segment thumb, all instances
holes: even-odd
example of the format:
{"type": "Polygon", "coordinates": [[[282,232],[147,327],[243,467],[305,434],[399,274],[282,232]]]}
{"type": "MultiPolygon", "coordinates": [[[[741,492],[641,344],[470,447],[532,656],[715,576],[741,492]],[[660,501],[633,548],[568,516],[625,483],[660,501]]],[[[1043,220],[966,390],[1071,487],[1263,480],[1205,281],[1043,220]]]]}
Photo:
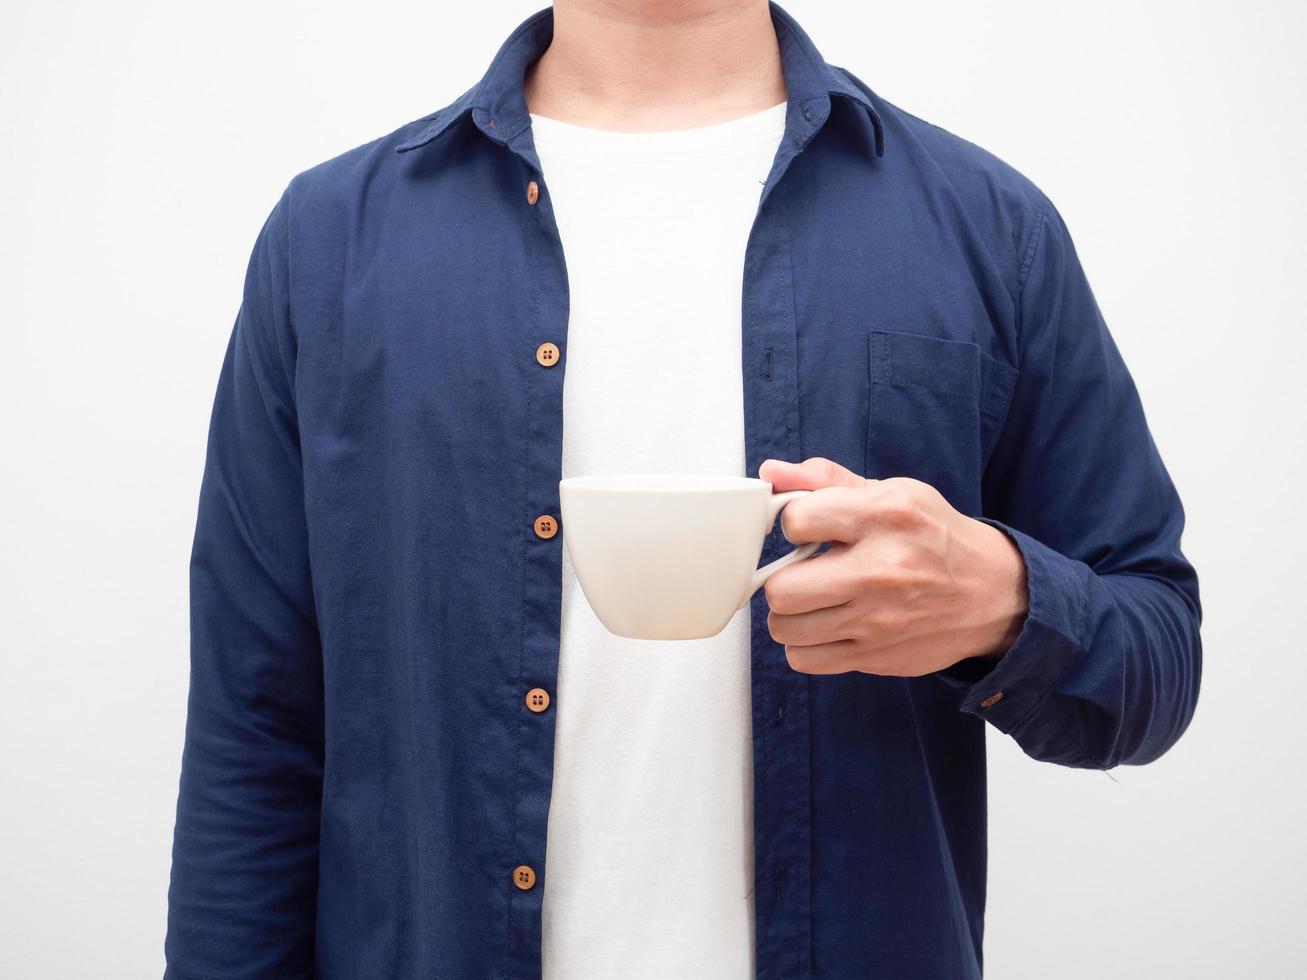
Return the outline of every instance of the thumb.
{"type": "Polygon", "coordinates": [[[811,457],[800,463],[795,463],[773,459],[764,460],[759,469],[759,478],[773,484],[773,489],[778,492],[800,489],[816,490],[828,487],[856,487],[864,485],[867,481],[862,477],[832,461],[821,457],[811,457]]]}

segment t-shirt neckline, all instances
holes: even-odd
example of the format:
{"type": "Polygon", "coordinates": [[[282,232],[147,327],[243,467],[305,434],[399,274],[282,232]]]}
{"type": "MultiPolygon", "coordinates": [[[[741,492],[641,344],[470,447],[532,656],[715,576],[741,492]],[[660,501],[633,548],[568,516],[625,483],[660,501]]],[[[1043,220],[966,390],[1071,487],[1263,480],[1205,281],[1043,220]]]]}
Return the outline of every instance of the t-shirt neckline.
{"type": "Polygon", "coordinates": [[[787,104],[783,102],[761,111],[710,125],[679,130],[632,132],[591,128],[531,113],[532,138],[536,145],[553,152],[577,153],[592,157],[627,157],[635,159],[696,157],[748,150],[765,144],[778,142],[784,132],[787,104]]]}

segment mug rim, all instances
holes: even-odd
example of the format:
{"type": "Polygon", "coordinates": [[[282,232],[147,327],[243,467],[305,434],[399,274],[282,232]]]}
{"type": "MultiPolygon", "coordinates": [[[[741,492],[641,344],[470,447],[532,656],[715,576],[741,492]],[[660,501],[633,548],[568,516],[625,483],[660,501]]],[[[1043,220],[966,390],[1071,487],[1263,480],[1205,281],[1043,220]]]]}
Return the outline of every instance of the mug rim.
{"type": "Polygon", "coordinates": [[[649,493],[660,494],[683,493],[714,493],[747,491],[763,489],[770,494],[772,490],[772,483],[757,478],[742,476],[679,474],[597,474],[565,478],[559,482],[560,489],[586,490],[610,493],[649,493]]]}

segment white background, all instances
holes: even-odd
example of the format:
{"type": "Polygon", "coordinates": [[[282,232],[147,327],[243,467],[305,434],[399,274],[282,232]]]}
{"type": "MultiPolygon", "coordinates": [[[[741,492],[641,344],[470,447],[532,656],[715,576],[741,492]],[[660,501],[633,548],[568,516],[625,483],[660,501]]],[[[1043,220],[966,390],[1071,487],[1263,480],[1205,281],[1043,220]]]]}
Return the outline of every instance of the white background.
{"type": "MultiPolygon", "coordinates": [[[[0,6],[0,435],[0,974],[7,978],[141,978],[161,972],[166,887],[187,678],[186,566],[211,396],[256,231],[292,174],[446,104],[477,79],[500,41],[535,5],[521,0],[460,4],[122,0],[111,4],[57,0],[0,6]]],[[[992,978],[1284,978],[1300,970],[1307,849],[1304,843],[1304,535],[1306,191],[1304,7],[1292,1],[840,4],[795,0],[788,5],[832,62],[850,67],[884,97],[994,151],[1040,184],[1067,218],[1105,314],[1137,378],[1156,438],[1188,507],[1187,550],[1202,576],[1206,658],[1201,705],[1188,735],[1151,767],[1097,774],[1032,763],[997,733],[991,739],[991,847],[987,963],[992,978]]]]}

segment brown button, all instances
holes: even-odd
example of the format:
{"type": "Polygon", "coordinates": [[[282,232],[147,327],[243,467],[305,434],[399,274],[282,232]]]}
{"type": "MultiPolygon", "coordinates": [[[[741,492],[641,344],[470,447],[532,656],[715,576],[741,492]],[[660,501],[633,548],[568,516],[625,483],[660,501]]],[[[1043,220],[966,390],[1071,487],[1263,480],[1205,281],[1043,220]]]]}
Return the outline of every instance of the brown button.
{"type": "Polygon", "coordinates": [[[553,367],[558,361],[560,352],[557,346],[549,342],[545,342],[538,347],[536,353],[536,359],[539,364],[545,367],[553,367]]]}
{"type": "Polygon", "coordinates": [[[980,704],[981,709],[986,709],[996,704],[1004,698],[1004,692],[1000,691],[985,699],[980,704]]]}
{"type": "Polygon", "coordinates": [[[526,190],[526,195],[527,203],[533,206],[537,203],[539,196],[539,187],[536,181],[532,180],[527,183],[526,190]]]}
{"type": "Polygon", "coordinates": [[[540,713],[547,710],[550,704],[550,696],[546,690],[539,688],[534,688],[529,691],[525,698],[525,702],[530,711],[534,713],[540,713]]]}
{"type": "Polygon", "coordinates": [[[513,883],[520,890],[527,891],[533,888],[536,881],[536,875],[533,869],[528,866],[523,865],[515,868],[513,872],[513,883]]]}
{"type": "Polygon", "coordinates": [[[558,523],[555,518],[550,515],[542,515],[537,517],[534,523],[534,530],[538,537],[545,539],[550,539],[555,536],[558,530],[558,523]]]}

